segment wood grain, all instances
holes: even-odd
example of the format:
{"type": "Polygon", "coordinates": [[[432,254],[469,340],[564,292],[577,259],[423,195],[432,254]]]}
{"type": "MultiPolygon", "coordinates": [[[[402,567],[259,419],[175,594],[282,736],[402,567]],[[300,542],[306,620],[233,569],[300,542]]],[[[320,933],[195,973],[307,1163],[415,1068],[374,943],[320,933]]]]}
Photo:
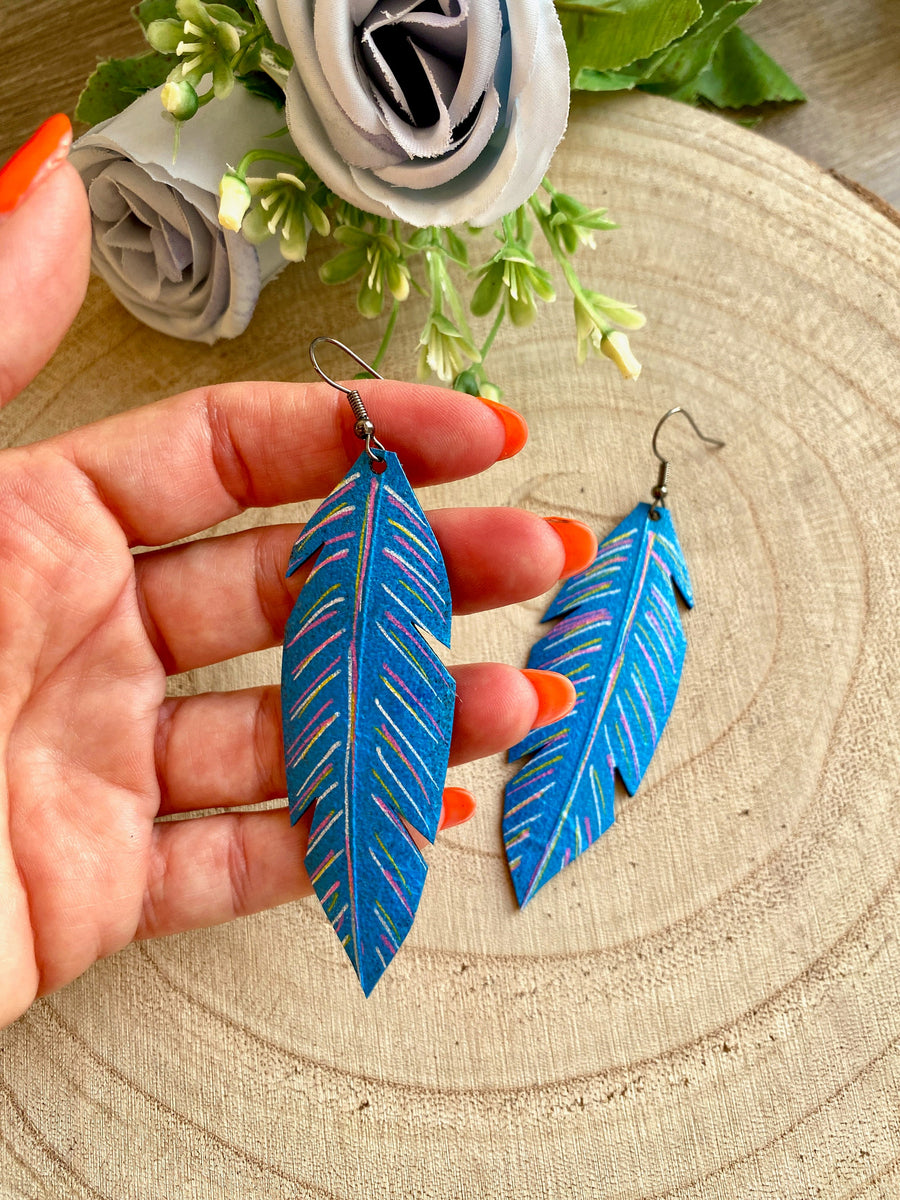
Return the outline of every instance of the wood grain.
{"type": "Polygon", "coordinates": [[[759,127],[761,133],[821,164],[848,176],[900,208],[900,6],[893,0],[826,0],[811,5],[804,0],[765,0],[742,21],[742,25],[793,75],[808,96],[808,104],[775,108],[766,113],[759,127]]]}
{"type": "MultiPolygon", "coordinates": [[[[900,450],[895,390],[900,304],[896,283],[900,230],[822,171],[756,135],[678,105],[638,95],[578,105],[554,172],[563,185],[611,204],[622,229],[603,238],[599,284],[642,305],[650,330],[634,338],[646,367],[637,386],[619,381],[607,364],[574,365],[566,304],[496,348],[494,370],[532,425],[527,450],[475,481],[434,491],[430,503],[515,503],[612,527],[655,481],[648,436],[663,410],[681,402],[728,447],[713,454],[676,425],[667,428],[672,509],[697,592],[682,692],[646,782],[632,800],[620,794],[615,828],[518,913],[500,849],[501,787],[510,770],[499,758],[453,773],[482,799],[474,822],[439,839],[414,933],[367,1003],[316,903],[304,902],[218,929],[130,948],[35,1007],[0,1038],[0,1195],[5,1197],[450,1198],[753,1200],[895,1196],[900,1178],[900,875],[897,595],[900,589],[896,528],[900,450]]],[[[20,442],[215,378],[307,378],[306,341],[313,328],[340,331],[362,354],[373,353],[379,331],[351,317],[347,293],[322,289],[299,267],[269,286],[248,334],[212,349],[176,343],[133,322],[98,282],[55,361],[4,415],[0,436],[20,442]]],[[[453,656],[524,662],[546,599],[455,623],[453,656]]],[[[271,653],[178,677],[175,690],[232,687],[277,678],[271,653]]],[[[391,365],[398,374],[412,359],[412,335],[402,333],[391,365]]]]}

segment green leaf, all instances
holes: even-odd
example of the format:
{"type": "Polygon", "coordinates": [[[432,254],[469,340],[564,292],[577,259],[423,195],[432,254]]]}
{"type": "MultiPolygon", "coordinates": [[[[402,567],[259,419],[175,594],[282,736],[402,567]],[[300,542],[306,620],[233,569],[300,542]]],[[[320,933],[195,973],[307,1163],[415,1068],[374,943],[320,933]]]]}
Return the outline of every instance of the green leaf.
{"type": "Polygon", "coordinates": [[[173,55],[177,53],[179,44],[184,40],[184,27],[182,22],[170,19],[163,19],[150,22],[144,31],[145,37],[152,49],[163,54],[173,55]]]}
{"type": "Polygon", "coordinates": [[[722,37],[746,12],[755,7],[759,0],[704,0],[702,17],[687,35],[658,55],[650,68],[644,75],[639,85],[642,89],[691,103],[696,103],[699,90],[698,76],[709,64],[722,37]]]}
{"type": "Polygon", "coordinates": [[[366,255],[364,250],[353,249],[342,252],[325,262],[319,269],[320,280],[327,284],[336,284],[345,282],[358,273],[366,264],[366,255]]]}
{"type": "Polygon", "coordinates": [[[240,81],[248,92],[269,101],[279,109],[283,109],[285,105],[285,94],[282,88],[263,71],[251,71],[239,76],[240,81]]]}
{"type": "Polygon", "coordinates": [[[465,268],[468,268],[468,254],[466,245],[462,238],[451,228],[446,228],[444,231],[450,256],[459,265],[465,268]]]}
{"type": "Polygon", "coordinates": [[[702,14],[700,0],[576,0],[555,0],[568,51],[571,78],[575,87],[581,70],[588,68],[597,71],[615,70],[647,56],[670,43],[685,32],[702,14]]]}
{"type": "Polygon", "coordinates": [[[237,11],[232,7],[221,4],[213,3],[207,3],[205,7],[210,16],[218,21],[223,22],[239,27],[245,23],[247,15],[246,10],[243,14],[237,11]]]}
{"type": "Polygon", "coordinates": [[[360,288],[357,297],[357,308],[361,315],[367,319],[374,319],[381,315],[384,299],[383,292],[370,288],[365,281],[360,288]]]}
{"type": "MultiPolygon", "coordinates": [[[[178,19],[176,9],[176,0],[144,0],[133,7],[132,13],[145,32],[150,23],[156,20],[171,19],[178,19]]],[[[178,22],[183,26],[183,20],[178,22]]]]}
{"type": "Polygon", "coordinates": [[[617,91],[634,89],[640,77],[625,72],[599,71],[589,68],[581,68],[573,83],[573,88],[577,90],[598,91],[617,91]]]}
{"type": "Polygon", "coordinates": [[[215,99],[224,101],[230,94],[233,89],[235,80],[234,74],[229,64],[218,58],[213,65],[213,84],[215,99]]]}
{"type": "Polygon", "coordinates": [[[758,44],[739,28],[733,28],[722,37],[710,63],[701,73],[697,82],[700,97],[721,108],[736,108],[753,107],[769,102],[793,102],[806,100],[806,96],[787,74],[758,44]]]}
{"type": "Polygon", "coordinates": [[[170,57],[152,52],[122,60],[110,59],[100,63],[88,80],[78,100],[75,111],[76,119],[92,125],[116,115],[130,105],[136,97],[162,84],[171,70],[172,65],[170,57]]]}
{"type": "Polygon", "coordinates": [[[479,317],[487,315],[494,307],[501,294],[503,286],[503,264],[495,263],[488,268],[475,290],[470,301],[470,308],[474,316],[479,317]]]}

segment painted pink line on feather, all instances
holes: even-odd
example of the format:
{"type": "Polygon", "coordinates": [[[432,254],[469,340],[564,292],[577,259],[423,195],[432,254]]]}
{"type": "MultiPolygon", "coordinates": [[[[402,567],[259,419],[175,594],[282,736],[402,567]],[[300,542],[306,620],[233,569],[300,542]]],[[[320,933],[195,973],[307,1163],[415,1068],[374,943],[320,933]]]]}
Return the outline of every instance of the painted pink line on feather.
{"type": "Polygon", "coordinates": [[[389,492],[387,499],[389,503],[408,516],[415,525],[430,537],[431,533],[430,526],[404,502],[394,493],[389,492]]]}
{"type": "Polygon", "coordinates": [[[412,567],[405,563],[403,559],[393,551],[385,548],[383,552],[385,557],[395,564],[414,584],[419,597],[429,610],[437,612],[437,607],[433,600],[425,592],[430,591],[439,596],[438,592],[429,581],[421,578],[412,567]]]}
{"type": "Polygon", "coordinates": [[[433,716],[421,701],[409,687],[403,679],[393,671],[385,664],[384,669],[386,673],[393,681],[406,695],[411,702],[431,724],[443,741],[443,734],[440,726],[433,716]]]}
{"type": "Polygon", "coordinates": [[[342,549],[332,554],[318,560],[311,570],[307,578],[307,583],[313,579],[323,568],[332,563],[340,561],[347,557],[350,552],[346,549],[342,549]]]}
{"type": "Polygon", "coordinates": [[[389,622],[404,633],[417,649],[432,665],[440,666],[440,661],[431,649],[418,637],[414,628],[403,625],[397,617],[389,611],[386,615],[389,622]]]}
{"type": "Polygon", "coordinates": [[[656,601],[660,611],[666,622],[672,637],[676,641],[679,633],[679,628],[676,622],[674,614],[671,607],[671,592],[668,598],[661,589],[654,584],[651,587],[651,594],[656,601]]]}
{"type": "Polygon", "coordinates": [[[332,700],[326,700],[313,716],[306,723],[296,736],[289,747],[289,751],[293,751],[305,737],[307,733],[315,723],[319,721],[323,713],[333,702],[332,700]]]}
{"type": "MultiPolygon", "coordinates": [[[[326,647],[341,636],[343,630],[339,630],[314,648],[300,663],[293,673],[293,678],[298,678],[305,669],[309,662],[326,647]]],[[[292,639],[291,646],[296,639],[292,639]]]]}
{"type": "Polygon", "coordinates": [[[303,804],[310,797],[318,786],[332,771],[332,764],[330,763],[323,768],[312,782],[308,784],[301,795],[296,799],[295,804],[303,804]]]}
{"type": "Polygon", "coordinates": [[[420,564],[426,569],[436,583],[440,581],[437,574],[431,565],[405,538],[396,533],[394,540],[402,546],[417,559],[420,564]]]}
{"type": "Polygon", "coordinates": [[[297,637],[305,635],[325,622],[332,620],[339,615],[338,611],[332,608],[319,617],[314,621],[303,626],[298,632],[297,637]]]}
{"type": "Polygon", "coordinates": [[[662,647],[671,667],[674,673],[675,667],[674,660],[669,647],[668,642],[659,624],[652,613],[647,612],[647,620],[656,633],[662,647]]]}
{"type": "Polygon", "coordinates": [[[638,647],[644,656],[650,667],[656,682],[664,708],[667,707],[666,696],[654,661],[641,640],[638,638],[636,639],[638,647]]]}
{"type": "Polygon", "coordinates": [[[407,768],[416,781],[427,801],[428,798],[428,791],[418,774],[396,741],[387,729],[385,725],[381,725],[380,730],[385,739],[407,768]]]}
{"type": "Polygon", "coordinates": [[[312,682],[308,686],[298,698],[291,711],[292,719],[300,707],[302,707],[303,703],[315,690],[321,682],[340,662],[339,657],[332,660],[312,682]]]}
{"type": "Polygon", "coordinates": [[[632,682],[641,700],[643,709],[648,720],[650,728],[654,741],[656,741],[658,737],[655,720],[647,697],[639,680],[633,674],[632,682]]]}
{"type": "Polygon", "coordinates": [[[372,796],[376,804],[397,828],[408,842],[409,834],[407,829],[400,819],[396,812],[387,805],[378,794],[373,792],[372,796]]]}
{"type": "Polygon", "coordinates": [[[389,882],[399,899],[401,903],[411,918],[414,916],[413,911],[407,901],[391,873],[383,866],[381,866],[382,873],[389,882]]]}
{"type": "Polygon", "coordinates": [[[317,825],[310,830],[309,839],[310,843],[314,842],[321,831],[326,827],[336,814],[336,810],[332,809],[327,813],[317,825]]]}
{"type": "Polygon", "coordinates": [[[641,774],[640,766],[633,737],[620,699],[617,698],[617,705],[619,712],[619,719],[625,730],[631,751],[636,776],[639,778],[641,774]]]}

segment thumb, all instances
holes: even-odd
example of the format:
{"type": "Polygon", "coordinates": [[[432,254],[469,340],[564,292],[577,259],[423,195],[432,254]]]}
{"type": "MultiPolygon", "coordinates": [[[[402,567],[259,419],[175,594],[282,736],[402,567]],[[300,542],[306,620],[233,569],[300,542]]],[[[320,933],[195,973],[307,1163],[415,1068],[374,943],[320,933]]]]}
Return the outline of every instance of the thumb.
{"type": "Polygon", "coordinates": [[[70,326],[84,298],[90,267],[90,218],[86,195],[78,173],[64,159],[71,141],[71,124],[63,114],[51,117],[0,170],[0,407],[13,398],[45,365],[70,326]]]}

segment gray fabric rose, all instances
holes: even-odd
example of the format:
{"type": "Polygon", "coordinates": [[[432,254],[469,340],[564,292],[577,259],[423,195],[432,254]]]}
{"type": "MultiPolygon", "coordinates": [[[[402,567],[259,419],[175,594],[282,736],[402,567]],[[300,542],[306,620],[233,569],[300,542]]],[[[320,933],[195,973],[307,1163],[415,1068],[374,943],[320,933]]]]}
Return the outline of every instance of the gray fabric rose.
{"type": "MultiPolygon", "coordinates": [[[[219,179],[226,163],[239,159],[247,148],[260,142],[283,122],[272,106],[239,88],[227,100],[203,107],[183,128],[177,157],[173,165],[174,128],[161,111],[159,89],[141,96],[119,115],[97,125],[75,143],[70,155],[87,188],[93,224],[92,265],[130,312],[153,328],[176,337],[211,344],[219,338],[237,336],[247,327],[262,287],[285,265],[275,238],[256,249],[238,233],[221,228],[217,219],[219,179]]],[[[293,149],[286,138],[284,144],[264,143],[279,148],[293,149]]]]}
{"type": "Polygon", "coordinates": [[[539,184],[566,126],[569,102],[568,65],[564,40],[552,0],[329,0],[259,0],[261,10],[274,36],[292,49],[296,61],[287,83],[287,124],[301,154],[334,192],[362,209],[417,225],[490,224],[523,203],[539,184]]]}

